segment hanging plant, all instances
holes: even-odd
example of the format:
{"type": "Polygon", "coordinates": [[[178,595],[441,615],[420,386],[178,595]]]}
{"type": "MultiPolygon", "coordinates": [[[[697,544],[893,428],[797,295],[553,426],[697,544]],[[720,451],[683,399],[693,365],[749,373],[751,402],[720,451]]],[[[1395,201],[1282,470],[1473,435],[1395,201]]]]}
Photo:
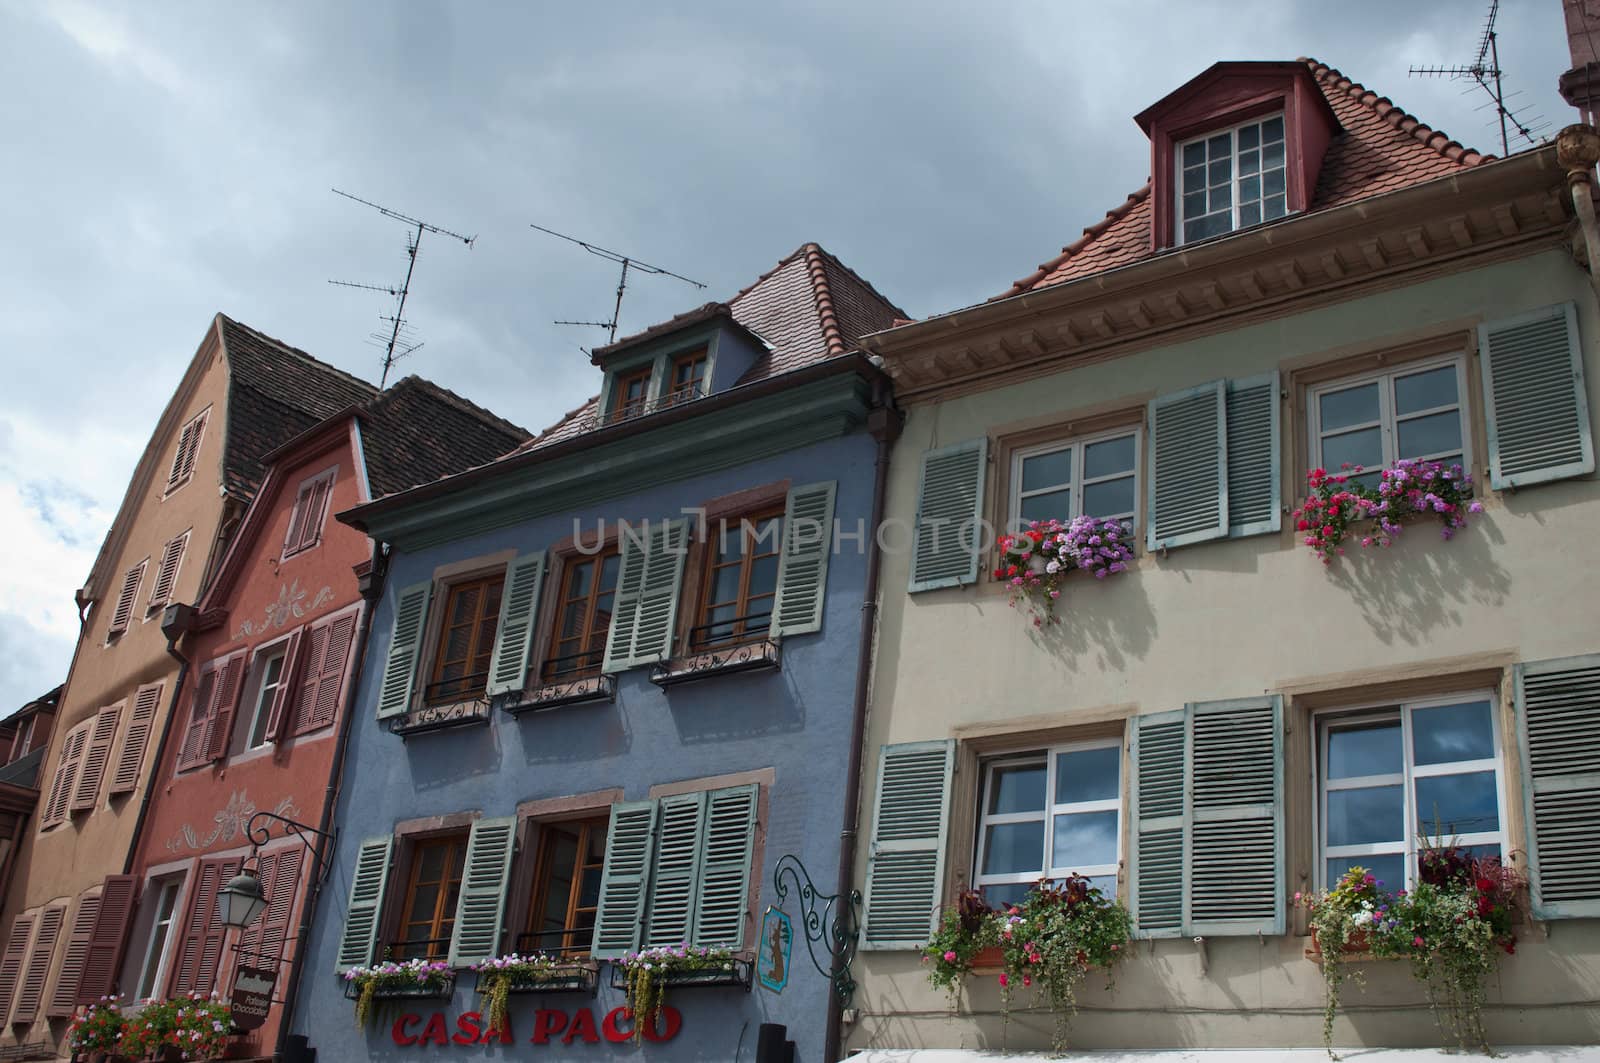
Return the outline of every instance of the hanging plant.
{"type": "Polygon", "coordinates": [[[509,1022],[509,997],[512,987],[534,985],[569,975],[573,965],[559,963],[555,957],[547,955],[523,956],[512,954],[506,956],[490,958],[473,965],[471,969],[479,974],[478,988],[481,995],[487,998],[486,1014],[490,1031],[502,1029],[509,1022]]]}
{"type": "Polygon", "coordinates": [[[940,925],[925,947],[922,962],[929,967],[929,981],[946,992],[954,1009],[966,975],[972,971],[980,954],[999,945],[999,926],[993,910],[989,908],[981,892],[976,890],[963,890],[958,896],[956,905],[945,909],[941,916],[940,925]]]}
{"type": "Polygon", "coordinates": [[[365,1028],[376,1014],[374,1004],[382,990],[443,990],[453,976],[454,970],[448,962],[441,960],[427,960],[418,958],[401,962],[387,961],[370,966],[353,967],[344,974],[345,980],[356,985],[355,1017],[358,1028],[365,1028]]]}
{"type": "Polygon", "coordinates": [[[665,988],[674,975],[699,971],[734,971],[734,958],[728,949],[690,946],[683,943],[674,947],[659,947],[625,954],[619,964],[624,971],[626,1004],[634,1019],[633,1040],[637,1043],[641,1042],[645,1028],[654,1028],[658,1014],[665,1003],[665,988]]]}
{"type": "Polygon", "coordinates": [[[1029,522],[1027,528],[1019,533],[999,536],[997,544],[1002,559],[991,575],[1009,586],[1011,607],[1024,603],[1032,610],[1034,627],[1057,622],[1054,610],[1065,577],[1075,569],[1092,573],[1098,580],[1126,570],[1134,557],[1128,531],[1119,520],[1080,516],[1067,523],[1053,519],[1029,522]]]}
{"type": "Polygon", "coordinates": [[[1347,954],[1361,951],[1382,952],[1392,942],[1380,932],[1395,919],[1390,910],[1397,900],[1385,890],[1385,884],[1362,867],[1357,866],[1349,869],[1333,888],[1319,895],[1296,893],[1293,901],[1308,908],[1314,955],[1318,956],[1325,983],[1322,1040],[1331,1058],[1333,1025],[1340,1005],[1340,989],[1347,976],[1364,986],[1361,971],[1345,966],[1347,954]]]}
{"type": "Polygon", "coordinates": [[[85,1058],[96,1052],[109,1054],[117,1051],[127,1023],[116,1000],[103,996],[100,1001],[90,1006],[73,1018],[68,1033],[68,1044],[75,1054],[85,1058]]]}
{"type": "Polygon", "coordinates": [[[1380,482],[1375,488],[1354,479],[1365,471],[1363,466],[1345,464],[1337,474],[1318,467],[1308,474],[1308,497],[1293,515],[1304,542],[1324,564],[1345,553],[1344,542],[1357,532],[1362,547],[1388,547],[1402,531],[1404,518],[1428,514],[1440,520],[1442,538],[1447,540],[1467,525],[1467,515],[1482,513],[1482,504],[1472,498],[1472,479],[1459,465],[1446,466],[1437,462],[1402,459],[1380,473],[1380,482]]]}

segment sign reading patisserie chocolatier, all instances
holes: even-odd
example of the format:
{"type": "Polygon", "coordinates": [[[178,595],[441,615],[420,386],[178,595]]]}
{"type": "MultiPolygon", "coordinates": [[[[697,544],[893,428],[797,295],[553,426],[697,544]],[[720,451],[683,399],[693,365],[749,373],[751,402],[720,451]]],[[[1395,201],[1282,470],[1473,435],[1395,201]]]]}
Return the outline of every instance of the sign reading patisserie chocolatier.
{"type": "MultiPolygon", "coordinates": [[[[434,1012],[425,1019],[420,1014],[406,1013],[397,1018],[391,1028],[391,1038],[397,1046],[507,1044],[517,1043],[509,1019],[501,1027],[490,1027],[482,1012],[470,1011],[458,1015],[452,1029],[443,1012],[434,1012]]],[[[571,1011],[541,1008],[535,1012],[533,1030],[529,1042],[533,1044],[620,1043],[631,1041],[634,1035],[633,1013],[625,1007],[614,1008],[597,1022],[593,1009],[580,1007],[571,1011]]],[[[661,1042],[673,1039],[682,1030],[682,1014],[673,1007],[665,1006],[660,1009],[654,1025],[641,1031],[645,1041],[661,1042]]]]}
{"type": "Polygon", "coordinates": [[[276,978],[276,971],[241,965],[237,969],[232,993],[230,1010],[233,1024],[241,1030],[253,1030],[263,1025],[270,1010],[276,978]]]}

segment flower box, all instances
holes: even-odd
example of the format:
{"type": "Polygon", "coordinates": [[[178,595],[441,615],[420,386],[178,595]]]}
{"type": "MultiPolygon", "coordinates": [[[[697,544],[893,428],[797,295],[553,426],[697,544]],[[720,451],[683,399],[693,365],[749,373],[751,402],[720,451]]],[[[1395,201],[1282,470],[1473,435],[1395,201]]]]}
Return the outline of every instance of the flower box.
{"type": "MultiPolygon", "coordinates": [[[[1352,934],[1341,951],[1338,961],[1342,963],[1359,962],[1369,962],[1375,959],[1371,951],[1370,933],[1363,930],[1352,934]]],[[[1304,953],[1306,957],[1320,964],[1324,958],[1317,928],[1313,927],[1311,931],[1311,943],[1304,953]]]]}
{"type": "MultiPolygon", "coordinates": [[[[372,996],[376,999],[449,999],[453,996],[455,985],[454,975],[426,982],[420,982],[414,985],[377,985],[372,996]]],[[[350,1000],[357,1000],[361,993],[359,980],[344,980],[344,996],[350,1000]]]]}
{"type": "Polygon", "coordinates": [[[974,955],[971,966],[973,973],[991,973],[1003,970],[1005,966],[1004,953],[1002,948],[998,946],[989,946],[981,949],[974,955]]]}
{"type": "MultiPolygon", "coordinates": [[[[661,986],[672,988],[722,987],[738,987],[747,992],[751,989],[753,981],[753,966],[749,960],[733,958],[728,969],[675,970],[669,969],[659,977],[661,986]]],[[[613,963],[611,967],[610,982],[612,988],[625,990],[627,985],[624,965],[613,963]]]]}
{"type": "MultiPolygon", "coordinates": [[[[597,988],[597,973],[594,965],[586,963],[575,963],[557,968],[538,978],[513,978],[508,987],[508,992],[512,994],[532,994],[586,992],[593,996],[597,988]]],[[[485,978],[494,972],[479,971],[474,991],[482,994],[486,991],[485,978]]]]}

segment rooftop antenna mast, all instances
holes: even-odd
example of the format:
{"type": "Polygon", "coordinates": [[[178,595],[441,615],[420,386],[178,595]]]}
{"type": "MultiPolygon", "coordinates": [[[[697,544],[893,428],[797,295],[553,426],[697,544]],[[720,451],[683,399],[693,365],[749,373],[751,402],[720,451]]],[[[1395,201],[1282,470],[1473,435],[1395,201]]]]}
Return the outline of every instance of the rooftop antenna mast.
{"type": "Polygon", "coordinates": [[[1498,115],[1503,155],[1510,155],[1508,123],[1532,146],[1540,142],[1534,133],[1547,124],[1535,116],[1526,121],[1508,106],[1502,82],[1504,72],[1499,66],[1496,24],[1500,0],[1491,1],[1473,62],[1463,66],[1410,67],[1409,73],[1413,76],[1471,79],[1489,95],[1498,115]]]}
{"type": "Polygon", "coordinates": [[[393,315],[384,315],[379,318],[391,325],[386,339],[382,332],[374,332],[370,338],[373,343],[385,345],[380,391],[386,386],[387,378],[395,362],[419,349],[423,344],[411,340],[412,332],[403,315],[423,233],[430,232],[460,240],[471,249],[477,236],[469,237],[398,212],[334,188],[335,194],[373,208],[385,216],[415,227],[415,232],[407,235],[408,268],[403,283],[398,287],[331,280],[330,284],[361,289],[384,292],[398,300],[393,315]]]}
{"type": "Polygon", "coordinates": [[[620,264],[621,268],[612,318],[606,322],[590,321],[556,320],[552,323],[558,324],[605,328],[609,330],[608,343],[615,342],[620,315],[620,308],[624,294],[630,269],[646,273],[671,277],[690,284],[699,289],[705,289],[707,285],[661,267],[651,265],[631,256],[610,250],[530,222],[532,228],[575,244],[591,254],[611,262],[620,264]]]}

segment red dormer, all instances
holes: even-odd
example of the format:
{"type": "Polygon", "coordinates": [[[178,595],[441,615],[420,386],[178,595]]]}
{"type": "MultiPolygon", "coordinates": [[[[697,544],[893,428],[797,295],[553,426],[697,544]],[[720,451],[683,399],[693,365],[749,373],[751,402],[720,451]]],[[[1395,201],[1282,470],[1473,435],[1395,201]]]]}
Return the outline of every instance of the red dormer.
{"type": "Polygon", "coordinates": [[[1309,68],[1302,62],[1219,62],[1135,117],[1151,141],[1153,206],[1152,251],[1194,243],[1306,210],[1312,199],[1325,150],[1341,127],[1309,68]]]}

